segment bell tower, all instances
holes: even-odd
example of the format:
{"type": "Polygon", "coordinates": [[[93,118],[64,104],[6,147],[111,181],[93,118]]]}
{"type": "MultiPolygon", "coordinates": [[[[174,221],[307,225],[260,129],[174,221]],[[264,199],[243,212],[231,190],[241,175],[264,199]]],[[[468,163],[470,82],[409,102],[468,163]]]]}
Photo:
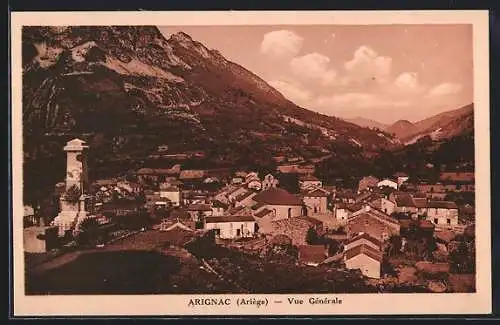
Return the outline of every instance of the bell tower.
{"type": "Polygon", "coordinates": [[[66,143],[66,146],[62,149],[66,152],[67,158],[65,184],[65,193],[60,198],[60,211],[58,215],[54,220],[54,225],[59,226],[59,235],[63,236],[65,232],[72,229],[76,224],[78,218],[83,218],[87,216],[86,200],[89,188],[87,165],[87,158],[88,146],[85,141],[78,139],[74,139],[66,143]]]}

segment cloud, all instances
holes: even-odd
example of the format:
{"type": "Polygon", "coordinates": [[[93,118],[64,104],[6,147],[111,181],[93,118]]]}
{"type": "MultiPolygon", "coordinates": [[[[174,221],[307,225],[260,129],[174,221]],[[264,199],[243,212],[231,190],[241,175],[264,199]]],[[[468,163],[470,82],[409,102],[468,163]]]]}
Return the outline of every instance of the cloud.
{"type": "Polygon", "coordinates": [[[291,101],[298,105],[304,105],[308,103],[312,97],[312,93],[306,89],[299,85],[293,82],[285,80],[274,80],[268,82],[271,86],[280,92],[285,97],[291,101]]]}
{"type": "Polygon", "coordinates": [[[293,58],[290,63],[291,68],[294,75],[307,79],[317,81],[326,86],[332,84],[335,80],[337,74],[336,70],[327,68],[330,61],[329,58],[321,54],[314,52],[315,53],[310,53],[300,57],[293,58]]]}
{"type": "Polygon", "coordinates": [[[309,102],[309,107],[314,109],[317,111],[332,114],[350,115],[350,113],[354,115],[359,115],[361,109],[362,111],[367,113],[371,111],[372,115],[376,114],[376,110],[381,109],[387,110],[407,107],[411,105],[410,101],[402,100],[395,100],[371,93],[351,92],[349,93],[337,94],[329,96],[320,96],[314,99],[309,102]]]}
{"type": "Polygon", "coordinates": [[[462,90],[462,86],[460,84],[444,82],[434,87],[429,91],[428,96],[443,96],[457,93],[461,91],[462,90]]]}
{"type": "Polygon", "coordinates": [[[381,82],[385,82],[391,71],[392,63],[392,58],[385,56],[380,56],[371,48],[367,46],[360,46],[354,53],[352,60],[345,62],[344,67],[349,74],[349,79],[354,82],[363,82],[370,79],[381,82]]]}
{"type": "Polygon", "coordinates": [[[394,81],[394,86],[393,90],[400,93],[407,94],[415,94],[420,92],[423,90],[423,86],[419,82],[418,74],[415,72],[404,72],[399,75],[394,81]]]}
{"type": "Polygon", "coordinates": [[[276,30],[268,33],[264,35],[262,42],[260,46],[260,52],[269,56],[277,58],[292,57],[298,54],[302,46],[304,39],[300,36],[293,32],[288,30],[276,30]]]}

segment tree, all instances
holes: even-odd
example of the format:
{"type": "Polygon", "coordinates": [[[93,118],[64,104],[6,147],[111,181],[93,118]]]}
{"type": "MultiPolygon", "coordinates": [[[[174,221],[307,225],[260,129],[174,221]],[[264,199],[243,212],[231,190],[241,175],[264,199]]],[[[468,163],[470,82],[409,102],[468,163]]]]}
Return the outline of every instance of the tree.
{"type": "Polygon", "coordinates": [[[88,218],[85,219],[80,223],[78,232],[76,236],[76,241],[78,246],[83,247],[94,247],[102,240],[102,236],[99,224],[97,218],[88,218]]]}
{"type": "Polygon", "coordinates": [[[310,245],[314,245],[317,244],[318,240],[319,240],[317,232],[314,228],[310,227],[307,232],[306,237],[306,243],[310,245]]]}
{"type": "Polygon", "coordinates": [[[400,236],[394,235],[390,237],[388,243],[386,250],[386,255],[389,256],[393,256],[397,255],[401,252],[402,244],[402,240],[400,236]]]}

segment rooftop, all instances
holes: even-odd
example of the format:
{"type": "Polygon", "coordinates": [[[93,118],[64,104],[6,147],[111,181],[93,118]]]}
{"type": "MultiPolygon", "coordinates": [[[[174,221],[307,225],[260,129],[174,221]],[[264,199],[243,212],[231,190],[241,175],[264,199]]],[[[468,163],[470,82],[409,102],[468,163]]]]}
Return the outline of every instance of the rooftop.
{"type": "Polygon", "coordinates": [[[289,192],[284,189],[280,188],[271,188],[257,194],[253,199],[259,203],[263,203],[271,205],[280,205],[297,206],[301,206],[303,203],[299,197],[289,193],[289,192]]]}
{"type": "Polygon", "coordinates": [[[344,255],[347,260],[351,259],[361,254],[362,254],[366,255],[379,262],[383,261],[382,260],[382,256],[381,252],[365,244],[361,244],[344,251],[344,255]]]}
{"type": "Polygon", "coordinates": [[[351,238],[344,243],[346,245],[357,241],[363,239],[365,239],[373,243],[379,247],[382,247],[382,242],[381,242],[377,239],[371,236],[367,233],[361,233],[351,238]]]}
{"type": "Polygon", "coordinates": [[[229,215],[225,216],[209,216],[205,218],[205,223],[216,223],[235,222],[255,222],[255,220],[253,216],[245,215],[229,215]]]}

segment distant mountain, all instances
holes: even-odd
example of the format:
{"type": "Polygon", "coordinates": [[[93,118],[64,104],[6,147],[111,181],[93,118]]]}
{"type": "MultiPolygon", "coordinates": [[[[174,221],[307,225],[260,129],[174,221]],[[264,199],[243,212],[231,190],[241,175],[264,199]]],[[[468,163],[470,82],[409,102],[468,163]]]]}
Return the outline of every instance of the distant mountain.
{"type": "Polygon", "coordinates": [[[399,120],[387,128],[386,129],[385,131],[391,134],[395,134],[396,138],[403,139],[416,132],[416,127],[414,124],[407,120],[399,120]]]}
{"type": "Polygon", "coordinates": [[[474,106],[473,104],[469,104],[458,109],[445,112],[436,115],[414,123],[405,120],[401,120],[396,122],[385,130],[387,133],[393,134],[404,143],[412,143],[423,137],[428,136],[435,140],[447,139],[459,135],[472,132],[474,127],[473,116],[474,106]]]}
{"type": "Polygon", "coordinates": [[[405,143],[412,143],[425,136],[429,136],[434,140],[438,140],[449,139],[456,136],[469,134],[473,134],[474,126],[474,104],[469,104],[458,109],[441,113],[435,116],[425,119],[414,124],[416,131],[401,140],[405,143]]]}
{"type": "Polygon", "coordinates": [[[383,131],[385,130],[390,126],[373,120],[361,117],[355,117],[357,118],[347,119],[345,120],[349,122],[357,125],[363,127],[372,128],[377,128],[383,131]]]}
{"type": "Polygon", "coordinates": [[[277,155],[298,156],[307,159],[327,155],[333,144],[344,144],[357,150],[372,151],[393,146],[395,142],[390,136],[358,126],[340,119],[319,114],[297,106],[252,72],[226,59],[217,51],[209,49],[181,31],[166,39],[155,26],[90,26],[62,27],[24,27],[22,50],[23,76],[23,120],[25,189],[43,191],[64,177],[64,142],[76,136],[87,140],[91,146],[89,168],[94,177],[104,177],[141,166],[168,166],[168,160],[151,159],[159,145],[168,145],[169,154],[203,149],[206,153],[204,160],[185,162],[183,167],[269,166],[274,163],[272,157],[277,155]],[[46,171],[42,174],[38,173],[41,168],[46,171]]]}

